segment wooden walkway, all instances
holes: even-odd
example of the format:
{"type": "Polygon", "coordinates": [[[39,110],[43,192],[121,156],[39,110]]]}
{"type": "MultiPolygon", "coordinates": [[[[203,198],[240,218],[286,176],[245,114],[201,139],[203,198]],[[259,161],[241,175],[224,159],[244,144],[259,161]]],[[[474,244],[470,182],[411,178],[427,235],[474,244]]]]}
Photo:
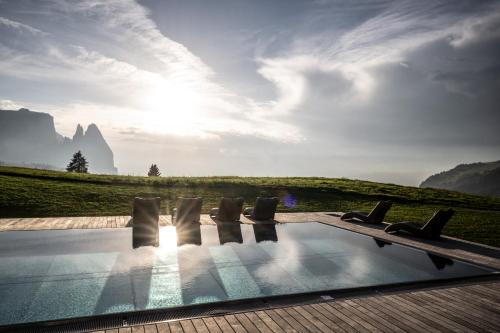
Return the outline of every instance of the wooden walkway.
{"type": "Polygon", "coordinates": [[[226,315],[173,321],[94,332],[92,333],[176,333],[265,332],[269,333],[290,332],[455,332],[500,332],[500,283],[482,283],[484,284],[409,292],[325,302],[307,305],[278,308],[230,314],[226,315]]]}
{"type": "MultiPolygon", "coordinates": [[[[93,332],[94,333],[139,333],[242,332],[428,332],[500,332],[500,280],[495,280],[440,287],[384,293],[362,297],[358,296],[304,305],[295,305],[222,315],[172,321],[93,332]]],[[[343,222],[338,217],[326,212],[315,213],[282,213],[276,215],[276,220],[281,223],[316,221],[322,222],[389,241],[403,244],[500,269],[500,249],[446,237],[439,241],[423,241],[419,239],[386,234],[381,226],[343,222]]],[[[131,216],[109,216],[103,217],[14,218],[8,219],[0,219],[0,231],[106,228],[127,227],[131,216]]],[[[171,224],[169,216],[160,216],[160,224],[164,226],[171,224]]],[[[214,224],[210,217],[203,214],[201,224],[214,224]]],[[[249,219],[243,218],[242,223],[255,223],[249,219]]]]}

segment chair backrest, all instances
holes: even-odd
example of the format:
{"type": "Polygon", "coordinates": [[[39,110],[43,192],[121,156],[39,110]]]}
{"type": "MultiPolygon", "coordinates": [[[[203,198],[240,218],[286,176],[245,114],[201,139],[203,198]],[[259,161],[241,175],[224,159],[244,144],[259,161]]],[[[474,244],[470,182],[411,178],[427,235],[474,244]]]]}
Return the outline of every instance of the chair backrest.
{"type": "Polygon", "coordinates": [[[277,197],[257,197],[252,215],[252,218],[258,220],[269,220],[274,219],[275,214],[276,210],[279,200],[277,197]]]}
{"type": "Polygon", "coordinates": [[[202,206],[202,198],[186,198],[178,197],[176,207],[177,208],[175,220],[176,225],[181,225],[187,223],[199,223],[202,206]]]}
{"type": "Polygon", "coordinates": [[[371,221],[373,223],[382,223],[384,219],[386,214],[391,207],[393,202],[389,201],[381,201],[377,203],[377,204],[368,215],[368,217],[371,221]]]}
{"type": "Polygon", "coordinates": [[[135,197],[133,205],[133,225],[144,224],[153,225],[157,225],[159,220],[160,208],[161,199],[159,197],[151,198],[145,198],[135,197]]]}
{"type": "Polygon", "coordinates": [[[430,237],[436,238],[439,237],[444,227],[454,214],[454,210],[449,209],[447,210],[437,210],[427,223],[422,227],[422,231],[430,237]]]}
{"type": "Polygon", "coordinates": [[[216,218],[217,220],[222,221],[231,222],[240,220],[240,215],[242,211],[244,200],[241,196],[237,198],[222,198],[219,205],[219,209],[216,218]]]}
{"type": "Polygon", "coordinates": [[[139,198],[134,198],[132,217],[132,245],[134,249],[141,246],[149,246],[147,245],[159,246],[159,227],[160,199],[159,197],[153,198],[139,198]]]}

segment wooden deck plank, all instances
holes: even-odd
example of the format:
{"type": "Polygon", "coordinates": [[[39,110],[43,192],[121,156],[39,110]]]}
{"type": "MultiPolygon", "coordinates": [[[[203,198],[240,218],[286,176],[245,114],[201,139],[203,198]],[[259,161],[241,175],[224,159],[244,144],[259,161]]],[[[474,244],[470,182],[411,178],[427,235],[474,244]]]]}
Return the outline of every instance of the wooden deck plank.
{"type": "Polygon", "coordinates": [[[243,333],[248,332],[236,318],[234,315],[225,315],[224,317],[227,321],[235,333],[243,333]]]}
{"type": "Polygon", "coordinates": [[[215,321],[219,327],[223,332],[234,332],[233,328],[231,326],[226,319],[222,316],[217,316],[213,317],[215,321]]]}
{"type": "MultiPolygon", "coordinates": [[[[442,327],[452,331],[463,330],[467,330],[467,328],[457,323],[455,323],[446,318],[443,312],[435,313],[432,311],[428,310],[426,306],[419,306],[417,311],[413,310],[413,311],[407,310],[413,318],[418,317],[421,322],[429,321],[431,326],[435,328],[439,326],[441,327],[440,330],[444,330],[442,327]]],[[[409,294],[399,294],[391,296],[393,300],[398,300],[393,304],[408,304],[409,307],[415,307],[414,303],[419,298],[409,294]]]]}
{"type": "Polygon", "coordinates": [[[405,312],[401,312],[397,314],[396,313],[393,308],[385,306],[374,300],[374,298],[366,298],[362,300],[363,304],[367,304],[374,308],[378,309],[385,314],[393,319],[397,326],[404,330],[408,332],[427,332],[436,331],[431,327],[422,327],[415,324],[409,316],[405,312]]]}
{"type": "Polygon", "coordinates": [[[388,308],[392,308],[396,316],[404,314],[405,318],[408,318],[408,321],[430,332],[449,332],[454,331],[454,328],[442,323],[441,319],[433,320],[427,315],[425,309],[423,308],[424,304],[417,304],[416,300],[417,301],[422,301],[418,299],[415,299],[411,302],[405,299],[400,299],[398,296],[400,295],[391,295],[388,297],[387,295],[383,300],[388,307],[388,308]]]}
{"type": "Polygon", "coordinates": [[[209,331],[209,332],[214,333],[218,333],[222,332],[220,328],[216,322],[213,317],[205,317],[207,318],[203,318],[203,320],[209,331]]]}
{"type": "Polygon", "coordinates": [[[270,333],[274,332],[266,325],[264,321],[261,320],[259,316],[258,316],[253,312],[248,312],[240,315],[245,315],[250,322],[256,327],[258,332],[270,333]]]}
{"type": "Polygon", "coordinates": [[[264,322],[265,322],[268,327],[275,333],[280,333],[285,332],[272,318],[263,311],[256,311],[255,314],[264,322]]]}
{"type": "Polygon", "coordinates": [[[209,333],[209,331],[205,324],[204,323],[202,319],[196,318],[191,320],[195,328],[198,333],[209,333]]]}
{"type": "Polygon", "coordinates": [[[307,306],[294,306],[296,307],[292,307],[292,309],[301,315],[304,319],[312,324],[316,327],[316,331],[320,331],[324,333],[334,332],[333,331],[332,329],[331,329],[322,322],[316,315],[316,311],[314,310],[309,310],[308,311],[307,306]],[[315,314],[311,314],[312,311],[315,314]]]}
{"type": "Polygon", "coordinates": [[[351,330],[346,326],[350,326],[348,325],[343,325],[345,324],[340,318],[329,311],[321,304],[311,304],[312,309],[313,308],[318,312],[325,316],[331,323],[329,324],[335,331],[340,332],[350,332],[355,331],[353,330],[355,329],[351,330]]]}
{"type": "Polygon", "coordinates": [[[496,313],[496,314],[500,313],[500,301],[497,300],[488,296],[483,295],[477,292],[476,290],[463,288],[458,289],[452,288],[454,289],[446,290],[446,294],[450,294],[456,297],[463,296],[463,297],[468,296],[468,300],[469,304],[473,304],[476,307],[481,311],[485,310],[492,313],[496,313]]]}
{"type": "Polygon", "coordinates": [[[132,333],[132,329],[129,327],[125,327],[127,328],[119,328],[118,332],[121,333],[132,333]]]}
{"type": "Polygon", "coordinates": [[[131,329],[132,333],[144,333],[144,327],[142,326],[135,326],[131,327],[131,329]]]}
{"type": "Polygon", "coordinates": [[[241,313],[238,313],[234,315],[235,317],[245,329],[247,332],[252,333],[257,333],[260,331],[259,330],[245,315],[241,313]]]}
{"type": "Polygon", "coordinates": [[[316,306],[319,309],[323,309],[324,312],[330,313],[331,319],[336,318],[336,321],[342,321],[347,324],[342,329],[348,332],[352,332],[352,330],[347,326],[351,326],[356,332],[368,332],[368,330],[353,319],[352,316],[346,316],[343,312],[339,311],[338,306],[335,302],[330,302],[328,303],[320,304],[316,306]]]}
{"type": "Polygon", "coordinates": [[[162,323],[157,323],[156,326],[158,333],[171,333],[168,323],[164,322],[160,322],[162,323]]]}
{"type": "Polygon", "coordinates": [[[173,322],[169,322],[169,327],[171,332],[174,333],[184,333],[183,327],[182,326],[179,321],[171,321],[173,322]]]}
{"type": "Polygon", "coordinates": [[[274,312],[280,316],[284,320],[293,328],[300,332],[316,332],[319,330],[315,326],[304,318],[292,308],[288,308],[284,309],[274,309],[274,312]]]}
{"type": "Polygon", "coordinates": [[[155,324],[151,324],[149,325],[145,325],[144,328],[145,333],[158,333],[157,326],[155,324]]]}
{"type": "Polygon", "coordinates": [[[267,315],[287,333],[297,333],[299,332],[295,329],[287,322],[276,313],[274,311],[270,310],[266,310],[263,312],[267,315]]]}
{"type": "Polygon", "coordinates": [[[393,330],[383,324],[379,323],[377,320],[361,310],[361,308],[356,307],[354,303],[347,301],[342,301],[337,303],[344,309],[343,313],[349,315],[352,313],[356,314],[356,318],[359,318],[358,322],[371,331],[386,332],[392,332],[393,330]],[[369,327],[373,327],[373,329],[369,327]]]}
{"type": "Polygon", "coordinates": [[[405,331],[396,325],[393,324],[389,318],[384,314],[375,309],[371,308],[365,304],[356,302],[356,299],[350,299],[346,300],[346,304],[350,305],[355,308],[362,312],[371,319],[374,323],[378,322],[381,326],[379,327],[386,327],[386,331],[402,333],[405,331]]]}
{"type": "Polygon", "coordinates": [[[496,312],[484,311],[472,304],[473,301],[469,296],[466,301],[465,299],[457,301],[458,298],[450,297],[450,293],[447,293],[439,290],[427,291],[427,295],[433,296],[437,303],[442,307],[451,311],[458,313],[462,316],[468,320],[472,322],[479,320],[483,321],[483,325],[490,329],[499,330],[500,332],[500,312],[496,312]],[[464,305],[467,305],[466,310],[464,310],[464,305]],[[441,299],[441,302],[437,301],[441,299]]]}
{"type": "Polygon", "coordinates": [[[185,333],[197,333],[197,332],[191,320],[181,320],[180,323],[185,333]]]}

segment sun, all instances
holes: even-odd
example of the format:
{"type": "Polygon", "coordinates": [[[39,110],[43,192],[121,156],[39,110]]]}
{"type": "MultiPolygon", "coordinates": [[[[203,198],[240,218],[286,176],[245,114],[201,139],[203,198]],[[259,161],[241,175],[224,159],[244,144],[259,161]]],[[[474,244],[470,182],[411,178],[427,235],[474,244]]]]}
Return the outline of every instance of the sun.
{"type": "Polygon", "coordinates": [[[199,126],[201,122],[201,95],[195,88],[184,84],[175,84],[167,80],[162,80],[151,89],[146,95],[144,99],[145,111],[144,123],[143,128],[148,131],[161,134],[192,135],[199,132],[199,126]]]}

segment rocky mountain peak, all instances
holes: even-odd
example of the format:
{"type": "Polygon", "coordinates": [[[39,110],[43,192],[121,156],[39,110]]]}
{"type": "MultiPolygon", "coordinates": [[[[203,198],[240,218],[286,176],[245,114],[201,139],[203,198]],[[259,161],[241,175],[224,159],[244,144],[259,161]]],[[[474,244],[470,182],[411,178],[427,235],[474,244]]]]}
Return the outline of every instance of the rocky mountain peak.
{"type": "Polygon", "coordinates": [[[84,137],[83,127],[79,124],[78,123],[75,134],[73,136],[73,141],[77,141],[84,137]]]}

